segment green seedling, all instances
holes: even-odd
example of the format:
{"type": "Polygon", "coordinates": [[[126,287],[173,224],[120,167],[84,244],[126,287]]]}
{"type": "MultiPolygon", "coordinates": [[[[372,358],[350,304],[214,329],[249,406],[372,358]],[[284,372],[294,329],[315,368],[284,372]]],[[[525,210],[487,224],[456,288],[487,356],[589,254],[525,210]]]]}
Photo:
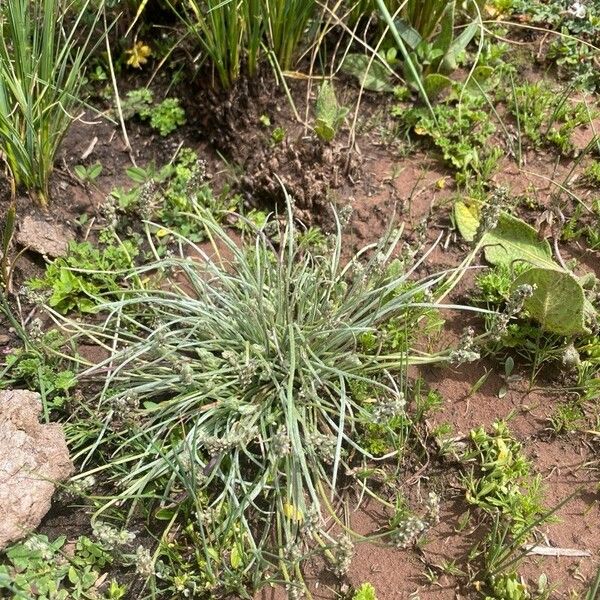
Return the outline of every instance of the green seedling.
{"type": "Polygon", "coordinates": [[[279,144],[284,141],[284,140],[286,136],[286,132],[285,128],[281,127],[275,127],[271,133],[271,138],[274,144],[279,144]]]}
{"type": "Polygon", "coordinates": [[[328,81],[324,81],[320,87],[316,103],[315,114],[316,112],[315,132],[320,139],[325,142],[331,142],[334,138],[348,113],[348,108],[339,105],[334,89],[333,84],[328,81]]]}
{"type": "Polygon", "coordinates": [[[75,175],[85,184],[89,184],[94,182],[98,178],[102,172],[103,168],[101,163],[97,162],[87,167],[83,165],[76,165],[74,168],[75,175]]]}
{"type": "Polygon", "coordinates": [[[368,583],[364,583],[356,589],[352,597],[352,600],[377,600],[376,593],[375,589],[372,584],[367,582],[368,583]]]}
{"type": "Polygon", "coordinates": [[[504,382],[498,393],[498,398],[504,398],[508,392],[511,383],[517,381],[521,378],[517,375],[513,375],[514,367],[514,359],[510,356],[505,359],[504,365],[504,373],[502,377],[504,382]]]}

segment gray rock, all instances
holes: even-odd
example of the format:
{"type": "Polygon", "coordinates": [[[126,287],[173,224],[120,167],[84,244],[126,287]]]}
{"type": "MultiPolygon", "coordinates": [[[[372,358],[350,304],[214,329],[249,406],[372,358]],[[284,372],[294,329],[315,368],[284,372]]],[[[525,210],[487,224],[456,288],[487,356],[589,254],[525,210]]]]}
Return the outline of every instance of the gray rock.
{"type": "Polygon", "coordinates": [[[52,258],[61,257],[66,255],[68,248],[68,242],[75,238],[69,228],[61,224],[49,222],[40,218],[31,216],[27,216],[22,219],[16,234],[16,242],[20,245],[40,254],[52,258]]]}
{"type": "Polygon", "coordinates": [[[62,426],[58,424],[40,424],[39,419],[42,409],[42,403],[38,394],[27,391],[1,391],[0,399],[0,550],[11,542],[24,537],[36,528],[50,508],[52,496],[57,483],[66,480],[73,471],[73,465],[69,455],[62,426]]]}

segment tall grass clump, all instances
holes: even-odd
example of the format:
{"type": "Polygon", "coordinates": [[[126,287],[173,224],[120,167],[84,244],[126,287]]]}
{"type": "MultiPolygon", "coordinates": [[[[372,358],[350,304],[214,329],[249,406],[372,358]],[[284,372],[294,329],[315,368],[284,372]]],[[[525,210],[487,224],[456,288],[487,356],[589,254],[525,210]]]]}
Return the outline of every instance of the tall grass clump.
{"type": "Polygon", "coordinates": [[[279,69],[286,70],[292,68],[298,46],[302,41],[317,5],[316,0],[207,0],[201,2],[197,0],[187,0],[171,5],[184,24],[192,39],[196,40],[200,49],[199,60],[208,62],[215,74],[214,86],[229,90],[242,74],[251,77],[256,75],[261,55],[266,49],[277,62],[279,69]]]}
{"type": "Polygon", "coordinates": [[[58,148],[69,126],[75,118],[83,79],[82,75],[89,38],[81,38],[82,20],[90,4],[89,0],[78,3],[76,12],[70,10],[72,4],[61,0],[5,0],[0,5],[0,145],[16,186],[22,186],[35,196],[44,206],[49,198],[49,182],[58,148]]]}
{"type": "Polygon", "coordinates": [[[267,46],[272,50],[282,69],[288,70],[293,67],[296,50],[300,44],[308,26],[310,20],[314,13],[317,4],[315,0],[262,0],[267,38],[267,46]]]}
{"type": "Polygon", "coordinates": [[[202,2],[195,0],[185,0],[180,7],[175,8],[190,34],[198,43],[202,54],[201,58],[209,62],[221,87],[228,90],[239,77],[244,68],[249,77],[256,75],[264,27],[262,17],[261,0],[207,0],[202,2]]]}
{"type": "MultiPolygon", "coordinates": [[[[80,379],[100,382],[101,392],[86,405],[98,407],[96,431],[85,420],[85,427],[70,426],[71,441],[85,474],[105,475],[105,483],[113,482],[116,491],[100,511],[107,516],[128,506],[130,514],[160,514],[192,535],[205,587],[215,593],[221,585],[242,590],[242,579],[257,586],[274,579],[301,586],[300,563],[309,550],[323,549],[335,568],[343,571],[351,532],[345,533],[344,507],[352,484],[393,510],[395,488],[379,496],[379,483],[371,484],[367,467],[401,453],[406,415],[402,374],[408,365],[445,360],[445,355],[426,355],[397,344],[397,351],[387,350],[379,331],[393,318],[398,333],[414,331],[424,310],[431,310],[430,292],[443,280],[443,274],[413,281],[417,265],[392,258],[402,235],[398,231],[377,246],[367,247],[345,265],[341,258],[341,233],[333,234],[325,251],[314,250],[299,234],[290,213],[284,222],[272,220],[251,235],[251,243],[239,244],[210,216],[188,215],[189,219],[202,219],[212,250],[180,240],[181,256],[162,258],[131,273],[132,289],[124,289],[119,299],[100,307],[101,326],[60,321],[64,331],[71,330],[84,343],[94,342],[107,349],[107,359],[80,372],[80,379]],[[373,427],[390,441],[390,452],[383,455],[369,449],[367,432],[373,427]],[[336,534],[329,531],[332,518],[341,527],[336,534]]],[[[394,528],[384,534],[394,540],[394,528]]]]}

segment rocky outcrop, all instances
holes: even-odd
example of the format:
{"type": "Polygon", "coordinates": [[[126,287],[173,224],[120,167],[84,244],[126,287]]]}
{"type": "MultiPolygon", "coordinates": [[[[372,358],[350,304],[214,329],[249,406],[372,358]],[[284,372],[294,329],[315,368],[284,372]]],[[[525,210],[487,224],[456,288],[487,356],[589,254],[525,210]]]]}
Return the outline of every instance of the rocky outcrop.
{"type": "Polygon", "coordinates": [[[58,424],[40,424],[39,419],[42,409],[40,397],[35,392],[15,391],[0,391],[0,550],[10,543],[25,536],[36,528],[50,508],[52,496],[58,483],[68,478],[73,471],[73,465],[69,455],[62,426],[58,424]]]}

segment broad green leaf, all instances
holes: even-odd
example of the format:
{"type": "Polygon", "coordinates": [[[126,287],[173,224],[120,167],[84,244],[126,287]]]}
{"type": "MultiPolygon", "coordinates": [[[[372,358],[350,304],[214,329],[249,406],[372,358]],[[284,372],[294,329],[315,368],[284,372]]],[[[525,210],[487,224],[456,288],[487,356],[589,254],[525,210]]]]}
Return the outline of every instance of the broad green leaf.
{"type": "Polygon", "coordinates": [[[437,98],[444,90],[452,86],[452,80],[446,76],[439,73],[429,73],[423,80],[423,86],[427,94],[428,98],[433,99],[437,98]]]}
{"type": "Polygon", "coordinates": [[[539,323],[543,330],[565,336],[569,336],[588,333],[584,320],[585,295],[583,289],[575,277],[567,272],[556,269],[539,267],[532,267],[517,277],[513,284],[513,289],[525,284],[534,286],[534,295],[525,301],[524,307],[532,318],[539,323]]]}
{"type": "Polygon", "coordinates": [[[148,179],[148,175],[147,171],[139,167],[131,167],[126,169],[126,173],[131,180],[136,183],[145,183],[148,179]]]}
{"type": "Polygon", "coordinates": [[[442,17],[440,24],[440,30],[434,41],[434,47],[440,50],[443,57],[447,53],[451,46],[454,35],[455,15],[455,3],[451,2],[447,6],[442,17]]]}
{"type": "Polygon", "coordinates": [[[95,179],[102,173],[103,167],[101,163],[96,163],[90,167],[89,172],[89,176],[91,180],[95,179]]]}
{"type": "Polygon", "coordinates": [[[485,235],[484,245],[485,244],[484,252],[487,261],[494,265],[501,264],[509,266],[516,261],[528,262],[533,265],[544,266],[548,268],[556,268],[552,255],[551,248],[547,240],[540,240],[535,229],[520,219],[504,212],[500,217],[496,228],[485,235]]]}
{"type": "Polygon", "coordinates": [[[336,130],[327,123],[319,119],[315,122],[315,132],[320,139],[326,142],[331,142],[335,136],[336,130]]]}
{"type": "Polygon", "coordinates": [[[87,172],[85,166],[81,165],[76,165],[73,170],[74,170],[75,175],[80,179],[84,180],[86,178],[87,172]]]}
{"type": "Polygon", "coordinates": [[[348,113],[348,108],[341,106],[338,103],[333,85],[329,81],[324,81],[320,88],[316,103],[316,115],[315,131],[320,138],[327,142],[331,141],[348,113]]]}
{"type": "Polygon", "coordinates": [[[409,49],[414,50],[418,47],[422,40],[422,38],[418,31],[402,19],[400,19],[394,22],[398,33],[402,39],[403,42],[407,45],[409,49]]]}
{"type": "Polygon", "coordinates": [[[465,83],[466,90],[472,95],[480,95],[492,86],[492,77],[495,71],[493,67],[481,65],[476,67],[471,75],[465,83]]]}
{"type": "Polygon", "coordinates": [[[70,566],[68,572],[68,578],[71,583],[75,585],[79,582],[79,575],[77,571],[74,566],[70,566]]]}
{"type": "Polygon", "coordinates": [[[164,521],[171,520],[178,509],[170,507],[171,508],[162,508],[156,511],[155,515],[154,515],[157,520],[162,520],[164,521]]]}
{"type": "Polygon", "coordinates": [[[454,206],[454,214],[455,222],[462,237],[468,242],[473,242],[479,225],[479,205],[475,202],[468,204],[461,201],[457,201],[454,206]]]}
{"type": "Polygon", "coordinates": [[[341,67],[342,72],[352,76],[356,77],[360,84],[364,89],[375,92],[392,92],[394,87],[390,73],[378,59],[371,61],[371,57],[363,54],[348,54],[341,67]]]}
{"type": "Polygon", "coordinates": [[[479,23],[476,21],[472,21],[453,42],[446,53],[442,62],[441,70],[445,72],[450,72],[455,71],[458,67],[458,59],[460,55],[473,38],[479,28],[479,23]]]}
{"type": "MultiPolygon", "coordinates": [[[[494,265],[512,266],[515,261],[519,261],[549,268],[558,268],[552,258],[552,253],[549,243],[545,240],[540,240],[535,229],[520,219],[506,213],[502,213],[495,229],[486,233],[483,239],[485,257],[488,262],[494,265]]],[[[473,241],[479,225],[480,205],[475,202],[469,204],[459,201],[455,203],[454,212],[455,220],[460,233],[466,241],[473,241]]]]}

